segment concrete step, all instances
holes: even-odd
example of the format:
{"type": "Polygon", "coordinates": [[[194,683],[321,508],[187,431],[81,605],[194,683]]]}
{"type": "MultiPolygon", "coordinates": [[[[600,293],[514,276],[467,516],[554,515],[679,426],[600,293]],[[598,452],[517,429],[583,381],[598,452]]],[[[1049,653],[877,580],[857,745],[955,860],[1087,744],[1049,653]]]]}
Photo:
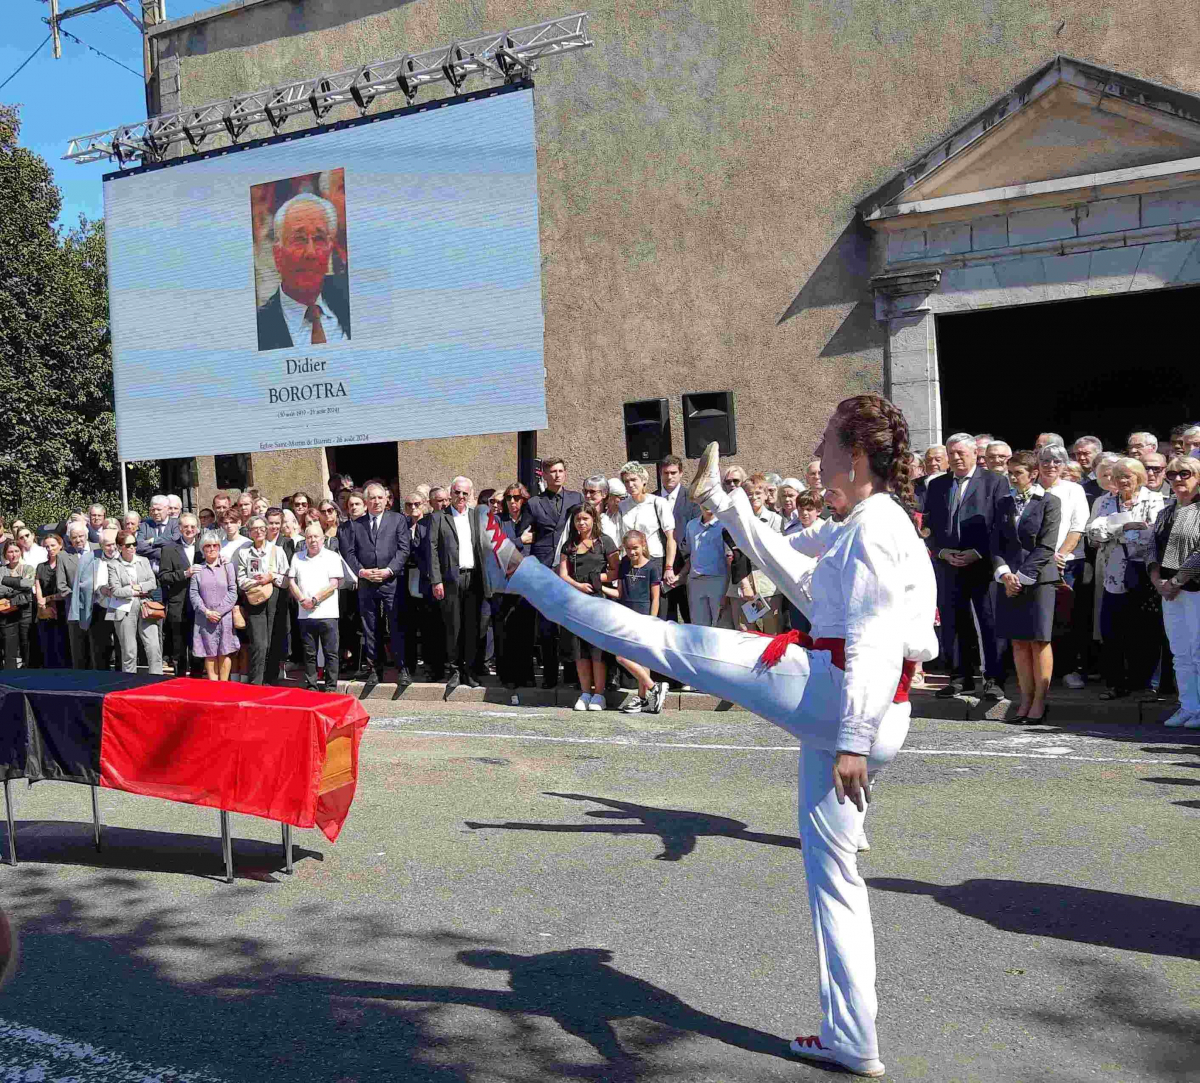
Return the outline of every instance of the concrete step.
{"type": "MultiPolygon", "coordinates": [[[[1132,697],[1109,701],[1099,700],[1100,686],[1094,685],[1080,691],[1056,687],[1050,692],[1050,721],[1129,724],[1157,724],[1168,718],[1179,705],[1175,702],[1141,702],[1132,697]]],[[[994,703],[973,695],[962,695],[949,699],[939,699],[933,693],[945,684],[945,679],[929,675],[927,687],[911,691],[914,717],[960,721],[1003,720],[1015,715],[1016,703],[1007,699],[994,703]]],[[[450,703],[478,703],[546,707],[572,707],[579,696],[578,690],[563,685],[555,689],[528,688],[507,689],[490,677],[476,690],[461,685],[452,695],[450,703]]],[[[664,700],[664,710],[743,711],[741,706],[701,693],[671,691],[664,700]]],[[[442,700],[445,685],[416,682],[403,691],[400,701],[429,702],[442,700]]],[[[369,697],[370,702],[390,701],[396,689],[395,679],[378,684],[369,697]]],[[[606,694],[608,707],[615,710],[634,693],[623,690],[606,694]]],[[[360,681],[341,681],[338,686],[338,692],[358,696],[363,687],[360,681]]]]}

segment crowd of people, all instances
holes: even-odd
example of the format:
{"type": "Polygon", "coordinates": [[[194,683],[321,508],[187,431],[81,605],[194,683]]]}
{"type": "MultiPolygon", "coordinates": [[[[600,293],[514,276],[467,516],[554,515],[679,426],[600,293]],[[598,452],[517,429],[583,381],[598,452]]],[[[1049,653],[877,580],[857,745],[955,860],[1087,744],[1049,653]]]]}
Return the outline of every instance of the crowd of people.
{"type": "MultiPolygon", "coordinates": [[[[548,621],[506,586],[488,552],[488,516],[520,551],[553,569],[573,588],[662,619],[769,634],[809,630],[807,607],[790,603],[712,516],[688,498],[683,461],[670,455],[657,465],[657,488],[644,465],[633,461],[572,488],[563,458],[542,459],[537,493],[519,482],[478,491],[466,476],[401,492],[398,483],[331,476],[328,498],[295,491],[274,503],[256,490],[216,493],[209,508],[185,513],[179,496],[155,495],[144,520],[133,510],[117,519],[98,503],[51,529],[0,521],[5,574],[0,577],[0,612],[4,665],[119,669],[275,684],[300,671],[308,688],[334,690],[340,677],[360,681],[365,699],[394,666],[398,698],[419,672],[451,693],[494,676],[507,687],[577,685],[577,710],[604,710],[610,689],[627,685],[624,712],[659,711],[670,682],[627,659],[612,656],[548,621]]],[[[1102,697],[1169,698],[1178,686],[1180,706],[1167,725],[1200,726],[1200,428],[1183,424],[1162,443],[1151,433],[1131,433],[1122,452],[1106,452],[1097,438],[1043,433],[1030,451],[1017,450],[988,434],[958,433],[908,460],[908,478],[938,584],[941,658],[925,668],[950,674],[939,697],[974,692],[979,668],[984,699],[1002,700],[1009,671],[1016,671],[1016,720],[1042,721],[1053,676],[1072,689],[1102,678],[1102,697]]],[[[742,488],[758,521],[807,548],[843,516],[844,497],[821,486],[820,462],[813,460],[798,478],[728,466],[721,477],[726,491],[742,488]]]]}

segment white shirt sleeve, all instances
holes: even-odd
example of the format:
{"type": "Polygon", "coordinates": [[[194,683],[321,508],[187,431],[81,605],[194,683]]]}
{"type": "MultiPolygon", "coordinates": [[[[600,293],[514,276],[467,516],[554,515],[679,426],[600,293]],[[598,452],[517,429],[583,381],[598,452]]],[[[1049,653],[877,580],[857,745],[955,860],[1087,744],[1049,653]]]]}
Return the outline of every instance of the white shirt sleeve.
{"type": "Polygon", "coordinates": [[[785,536],[788,542],[798,553],[815,558],[820,557],[832,544],[837,535],[843,528],[844,524],[830,519],[819,519],[810,527],[802,529],[785,536]]]}
{"type": "Polygon", "coordinates": [[[905,653],[906,571],[895,547],[871,542],[865,531],[858,530],[849,548],[841,576],[845,602],[845,673],[843,682],[837,750],[867,755],[899,685],[905,653]]]}

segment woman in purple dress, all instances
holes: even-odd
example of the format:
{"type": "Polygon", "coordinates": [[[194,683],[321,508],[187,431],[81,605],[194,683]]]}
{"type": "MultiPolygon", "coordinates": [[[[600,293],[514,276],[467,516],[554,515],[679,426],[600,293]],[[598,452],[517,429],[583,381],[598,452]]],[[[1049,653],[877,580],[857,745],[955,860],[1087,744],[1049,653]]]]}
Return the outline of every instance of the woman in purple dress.
{"type": "Polygon", "coordinates": [[[208,530],[199,539],[205,562],[199,565],[189,584],[190,602],[196,614],[193,637],[193,654],[204,659],[205,673],[208,680],[229,680],[231,657],[240,650],[240,642],[233,628],[232,610],[237,601],[237,587],[233,564],[221,559],[221,537],[214,531],[208,530]]]}

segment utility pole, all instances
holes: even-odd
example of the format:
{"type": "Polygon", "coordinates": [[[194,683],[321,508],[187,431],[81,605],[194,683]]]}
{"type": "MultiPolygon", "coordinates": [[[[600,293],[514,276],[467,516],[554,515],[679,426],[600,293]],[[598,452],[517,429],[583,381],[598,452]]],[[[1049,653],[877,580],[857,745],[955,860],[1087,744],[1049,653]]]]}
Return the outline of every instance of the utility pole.
{"type": "Polygon", "coordinates": [[[57,59],[61,58],[61,45],[59,33],[59,23],[58,0],[49,0],[50,4],[50,16],[49,23],[51,30],[53,57],[57,59]]]}

